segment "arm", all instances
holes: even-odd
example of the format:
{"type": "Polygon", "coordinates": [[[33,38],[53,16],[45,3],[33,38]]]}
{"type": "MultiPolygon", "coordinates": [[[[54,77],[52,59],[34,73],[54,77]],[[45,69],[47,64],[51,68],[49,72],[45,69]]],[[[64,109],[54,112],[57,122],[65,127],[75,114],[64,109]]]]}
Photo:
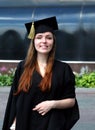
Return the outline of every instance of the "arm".
{"type": "Polygon", "coordinates": [[[60,109],[64,109],[69,108],[74,106],[75,102],[75,98],[67,98],[69,99],[56,100],[53,101],[52,106],[53,108],[60,109]]]}
{"type": "Polygon", "coordinates": [[[39,114],[44,115],[52,109],[64,109],[69,108],[74,106],[75,102],[75,98],[70,98],[66,99],[58,100],[44,101],[36,105],[35,108],[33,108],[34,111],[38,111],[39,114]]]}

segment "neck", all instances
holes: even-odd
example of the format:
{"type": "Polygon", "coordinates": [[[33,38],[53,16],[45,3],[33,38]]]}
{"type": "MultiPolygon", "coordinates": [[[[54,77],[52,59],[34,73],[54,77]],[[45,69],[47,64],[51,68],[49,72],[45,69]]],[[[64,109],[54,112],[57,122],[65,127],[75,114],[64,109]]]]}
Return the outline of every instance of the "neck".
{"type": "Polygon", "coordinates": [[[47,65],[47,61],[48,57],[47,55],[38,55],[37,57],[38,67],[39,65],[38,69],[39,67],[39,71],[43,78],[45,75],[47,65]]]}
{"type": "Polygon", "coordinates": [[[38,55],[37,58],[38,63],[43,64],[47,64],[48,55],[38,55]]]}

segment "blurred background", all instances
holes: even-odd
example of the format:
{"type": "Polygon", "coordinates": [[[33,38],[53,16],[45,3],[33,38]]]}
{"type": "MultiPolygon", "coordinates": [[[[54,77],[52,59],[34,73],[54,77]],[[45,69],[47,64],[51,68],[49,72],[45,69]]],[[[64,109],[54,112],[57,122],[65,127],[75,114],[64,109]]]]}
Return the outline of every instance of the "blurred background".
{"type": "Polygon", "coordinates": [[[27,33],[24,24],[33,20],[35,21],[41,19],[49,17],[56,16],[59,28],[59,31],[56,32],[57,39],[56,52],[56,58],[60,60],[68,62],[72,67],[74,71],[80,71],[81,66],[87,66],[92,70],[94,69],[95,65],[95,50],[94,52],[95,46],[95,1],[93,0],[50,0],[46,1],[42,0],[12,0],[0,0],[0,65],[1,67],[4,62],[4,65],[10,63],[17,63],[25,58],[28,47],[30,42],[27,38],[27,33]]]}
{"type": "Polygon", "coordinates": [[[73,70],[75,74],[76,78],[76,87],[82,87],[77,89],[76,88],[76,92],[79,105],[80,109],[80,119],[73,129],[74,130],[95,130],[95,0],[0,0],[0,129],[2,129],[3,118],[10,88],[5,86],[11,86],[13,80],[15,69],[19,61],[24,59],[30,42],[27,38],[27,32],[25,27],[24,24],[33,20],[37,20],[49,17],[56,16],[59,28],[59,31],[56,32],[57,41],[56,50],[56,58],[62,61],[69,63],[73,70]]]}

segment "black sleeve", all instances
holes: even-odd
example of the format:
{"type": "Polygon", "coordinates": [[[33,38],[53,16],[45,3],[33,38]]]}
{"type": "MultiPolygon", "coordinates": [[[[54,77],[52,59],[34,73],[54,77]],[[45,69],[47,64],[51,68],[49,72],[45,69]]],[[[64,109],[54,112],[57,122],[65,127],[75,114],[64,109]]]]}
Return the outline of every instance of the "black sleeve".
{"type": "Polygon", "coordinates": [[[18,65],[16,70],[15,73],[13,82],[9,95],[6,108],[5,113],[4,119],[3,123],[2,130],[9,130],[10,126],[13,122],[14,118],[16,114],[16,104],[17,96],[14,96],[13,94],[17,89],[19,79],[21,74],[22,63],[21,61],[18,65]]]}
{"type": "Polygon", "coordinates": [[[74,98],[75,96],[75,75],[74,75],[72,70],[70,66],[67,64],[65,64],[64,68],[63,81],[64,82],[63,85],[63,91],[64,95],[63,93],[64,97],[65,98],[74,98]]]}

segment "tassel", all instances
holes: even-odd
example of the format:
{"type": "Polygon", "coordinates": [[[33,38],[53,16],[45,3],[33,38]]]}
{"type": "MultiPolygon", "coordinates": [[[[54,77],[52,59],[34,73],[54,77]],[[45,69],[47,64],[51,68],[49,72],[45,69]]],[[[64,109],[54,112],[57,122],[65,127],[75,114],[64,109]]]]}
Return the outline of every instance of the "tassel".
{"type": "Polygon", "coordinates": [[[29,35],[28,36],[29,39],[34,39],[35,33],[34,22],[32,22],[32,24],[29,35]]]}

